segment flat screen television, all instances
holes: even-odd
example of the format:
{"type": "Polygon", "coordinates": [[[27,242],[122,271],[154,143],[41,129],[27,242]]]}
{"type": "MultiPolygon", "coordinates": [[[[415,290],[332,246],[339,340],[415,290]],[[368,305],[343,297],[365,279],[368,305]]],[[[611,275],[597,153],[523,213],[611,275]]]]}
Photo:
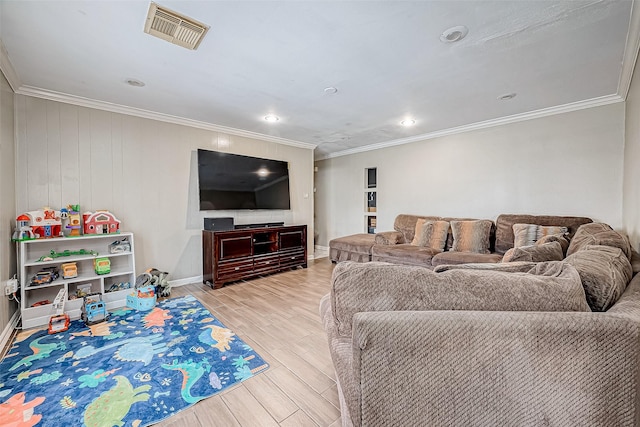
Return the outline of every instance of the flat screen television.
{"type": "Polygon", "coordinates": [[[289,178],[288,162],[226,153],[208,150],[198,149],[197,154],[200,211],[213,210],[271,209],[286,210],[290,209],[289,178]]]}

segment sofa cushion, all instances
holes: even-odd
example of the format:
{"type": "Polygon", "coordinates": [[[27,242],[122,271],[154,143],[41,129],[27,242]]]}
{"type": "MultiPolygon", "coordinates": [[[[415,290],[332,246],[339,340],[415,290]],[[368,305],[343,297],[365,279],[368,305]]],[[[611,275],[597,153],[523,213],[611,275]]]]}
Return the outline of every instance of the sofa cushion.
{"type": "Polygon", "coordinates": [[[454,265],[470,263],[499,263],[502,259],[503,256],[499,254],[489,254],[469,252],[461,252],[445,251],[434,255],[431,261],[431,266],[448,265],[454,265]]]}
{"type": "Polygon", "coordinates": [[[588,245],[602,245],[620,248],[628,259],[631,259],[631,246],[627,236],[613,230],[609,225],[602,223],[592,223],[581,226],[577,231],[571,241],[567,252],[567,256],[571,255],[575,253],[588,245]]]}
{"type": "Polygon", "coordinates": [[[555,241],[539,245],[535,245],[511,248],[505,254],[501,262],[511,262],[522,261],[533,262],[556,261],[561,261],[564,257],[561,244],[557,241],[555,241]]]}
{"type": "Polygon", "coordinates": [[[626,288],[632,277],[632,267],[627,257],[620,248],[601,245],[587,245],[576,252],[566,257],[565,262],[575,267],[579,274],[584,288],[587,300],[592,311],[605,311],[618,300],[626,288]]]}
{"type": "Polygon", "coordinates": [[[568,228],[568,236],[569,240],[573,236],[580,225],[593,222],[590,218],[581,217],[559,216],[541,216],[513,214],[500,214],[496,221],[496,233],[495,252],[503,254],[514,245],[513,224],[519,223],[545,225],[564,226],[568,228]]]}
{"type": "Polygon", "coordinates": [[[514,237],[514,247],[530,246],[535,244],[539,239],[545,236],[558,234],[563,235],[568,232],[568,228],[561,226],[543,226],[535,224],[522,224],[518,223],[513,225],[514,237]]]}
{"type": "Polygon", "coordinates": [[[520,263],[521,272],[507,272],[499,270],[502,264],[496,264],[497,270],[454,269],[437,273],[424,268],[373,262],[364,264],[348,262],[337,265],[333,272],[331,290],[331,303],[333,315],[340,335],[350,337],[352,332],[352,318],[357,312],[415,310],[546,311],[589,311],[580,277],[574,267],[563,262],[535,263],[520,263]]]}
{"type": "Polygon", "coordinates": [[[473,221],[452,221],[451,226],[453,237],[453,245],[451,250],[459,252],[490,253],[490,240],[491,228],[493,224],[491,220],[477,220],[473,221]]]}
{"type": "Polygon", "coordinates": [[[416,224],[416,230],[412,245],[431,248],[441,251],[444,249],[449,231],[450,224],[445,221],[430,221],[423,219],[419,219],[416,224]]]}
{"type": "Polygon", "coordinates": [[[427,247],[417,246],[410,244],[384,245],[375,244],[371,249],[372,257],[372,261],[381,261],[430,267],[432,258],[435,255],[442,251],[427,247]]]}
{"type": "Polygon", "coordinates": [[[400,214],[395,217],[394,223],[394,230],[402,233],[404,237],[404,242],[410,242],[413,240],[415,232],[415,227],[417,220],[421,218],[428,220],[440,220],[440,217],[434,216],[422,216],[406,214],[400,214]]]}
{"type": "Polygon", "coordinates": [[[559,234],[550,234],[552,235],[547,235],[540,238],[535,244],[540,245],[552,242],[559,242],[562,248],[563,255],[566,255],[567,250],[569,246],[569,242],[567,238],[563,235],[559,234]]]}
{"type": "Polygon", "coordinates": [[[403,234],[397,231],[386,231],[384,232],[380,232],[375,234],[375,243],[378,244],[390,245],[394,245],[402,243],[405,243],[403,234]]]}

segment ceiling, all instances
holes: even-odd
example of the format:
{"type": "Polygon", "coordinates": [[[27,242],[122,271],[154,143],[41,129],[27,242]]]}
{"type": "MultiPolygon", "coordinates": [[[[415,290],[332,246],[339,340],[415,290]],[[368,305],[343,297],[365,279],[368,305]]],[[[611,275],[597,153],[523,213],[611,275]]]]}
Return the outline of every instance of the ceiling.
{"type": "Polygon", "coordinates": [[[0,38],[6,50],[3,70],[18,93],[194,124],[235,134],[263,136],[268,140],[315,148],[316,158],[325,158],[370,148],[406,142],[485,124],[619,101],[625,97],[638,47],[638,31],[632,17],[632,0],[505,1],[159,1],[160,5],[196,19],[212,27],[195,52],[143,33],[149,1],[1,1],[0,6],[0,38]],[[443,43],[439,36],[448,28],[463,25],[469,29],[466,38],[454,43],[443,43]],[[145,82],[144,88],[127,85],[128,78],[145,82]],[[280,117],[276,123],[265,122],[264,117],[271,113],[280,117]],[[405,118],[415,119],[415,126],[406,127],[399,124],[405,118]],[[516,96],[506,101],[497,98],[513,92],[516,96]],[[337,89],[336,94],[324,91],[331,86],[337,89]]]}

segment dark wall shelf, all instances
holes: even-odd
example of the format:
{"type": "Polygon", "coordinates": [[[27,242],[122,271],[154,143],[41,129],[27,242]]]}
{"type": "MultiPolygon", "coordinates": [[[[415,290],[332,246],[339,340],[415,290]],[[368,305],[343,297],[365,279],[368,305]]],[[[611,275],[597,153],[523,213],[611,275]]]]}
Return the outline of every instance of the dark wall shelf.
{"type": "Polygon", "coordinates": [[[269,274],[297,267],[307,268],[307,261],[306,224],[297,226],[289,226],[233,230],[229,231],[202,231],[203,254],[203,282],[217,289],[227,283],[253,277],[264,274],[269,274]]]}

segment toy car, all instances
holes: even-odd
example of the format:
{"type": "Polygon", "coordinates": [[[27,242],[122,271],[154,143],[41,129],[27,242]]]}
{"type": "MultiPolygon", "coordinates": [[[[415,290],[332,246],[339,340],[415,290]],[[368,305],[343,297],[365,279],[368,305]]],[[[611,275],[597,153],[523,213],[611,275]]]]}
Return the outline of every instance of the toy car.
{"type": "Polygon", "coordinates": [[[69,263],[64,263],[61,265],[62,273],[63,278],[74,278],[78,276],[77,266],[77,262],[71,262],[69,263]]]}
{"type": "Polygon", "coordinates": [[[125,239],[115,241],[109,245],[109,253],[114,254],[116,253],[129,252],[131,251],[131,245],[127,238],[123,238],[125,239]]]}
{"type": "Polygon", "coordinates": [[[49,267],[41,270],[32,277],[30,284],[30,286],[34,286],[46,284],[51,283],[59,277],[58,267],[49,267]]]}
{"type": "Polygon", "coordinates": [[[81,310],[81,318],[87,326],[102,322],[109,319],[109,314],[106,309],[106,305],[102,298],[101,294],[91,294],[83,297],[83,304],[81,310]]]}
{"type": "Polygon", "coordinates": [[[110,262],[109,258],[103,258],[96,258],[94,261],[94,266],[96,274],[106,274],[110,273],[110,262]]]}

